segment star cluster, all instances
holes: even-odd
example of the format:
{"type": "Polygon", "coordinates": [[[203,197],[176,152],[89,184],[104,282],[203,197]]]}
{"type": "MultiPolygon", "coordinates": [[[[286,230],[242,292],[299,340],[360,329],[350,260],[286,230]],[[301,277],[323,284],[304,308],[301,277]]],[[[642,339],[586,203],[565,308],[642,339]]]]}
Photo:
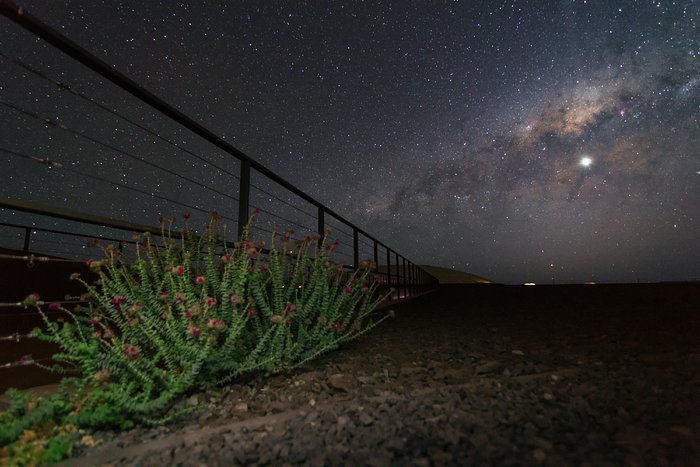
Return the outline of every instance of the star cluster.
{"type": "MultiPolygon", "coordinates": [[[[700,9],[695,1],[608,1],[280,2],[72,1],[23,3],[29,11],[306,192],[340,212],[413,261],[462,269],[503,282],[700,280],[700,218],[700,9]]],[[[186,154],[175,157],[148,137],[134,135],[104,114],[74,112],[77,104],[8,63],[11,56],[29,62],[221,166],[235,165],[195,138],[111,89],[108,85],[2,17],[0,89],[2,98],[56,119],[68,127],[87,128],[102,141],[112,142],[145,159],[159,161],[216,190],[193,193],[182,180],[153,176],[140,162],[92,148],[79,138],[40,131],[7,108],[0,109],[3,144],[24,152],[51,151],[51,159],[136,186],[151,194],[168,193],[193,206],[229,205],[226,175],[186,154]]],[[[156,215],[159,205],[155,200],[136,205],[122,202],[102,186],[87,186],[65,174],[42,187],[27,182],[37,172],[9,157],[2,160],[6,194],[82,208],[88,190],[91,206],[104,206],[123,217],[143,221],[156,215]]]]}

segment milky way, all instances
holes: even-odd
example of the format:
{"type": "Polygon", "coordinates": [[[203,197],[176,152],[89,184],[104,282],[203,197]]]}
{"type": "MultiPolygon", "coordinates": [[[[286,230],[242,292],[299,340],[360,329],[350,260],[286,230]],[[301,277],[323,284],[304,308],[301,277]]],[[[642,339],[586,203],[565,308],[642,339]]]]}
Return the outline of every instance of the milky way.
{"type": "MultiPolygon", "coordinates": [[[[352,220],[415,262],[459,268],[503,282],[700,280],[700,140],[700,6],[694,1],[372,2],[192,3],[75,1],[25,3],[26,9],[296,185],[352,220]]],[[[219,164],[229,164],[220,154],[111,90],[94,76],[3,18],[0,51],[4,54],[0,85],[3,99],[125,147],[138,156],[180,168],[219,192],[193,193],[181,181],[151,174],[134,163],[69,137],[49,136],[8,107],[1,109],[3,146],[25,153],[48,153],[66,166],[94,171],[155,194],[162,193],[205,210],[229,202],[226,177],[186,155],[179,159],[147,137],[134,135],[96,111],[74,112],[77,105],[49,86],[34,81],[9,61],[13,56],[65,81],[219,164]]],[[[12,173],[2,190],[7,195],[88,210],[104,205],[112,216],[146,222],[168,208],[153,200],[125,204],[116,192],[61,174],[46,174],[2,153],[3,174],[12,173]],[[38,187],[32,181],[39,174],[51,182],[38,187]]],[[[17,217],[3,210],[3,220],[17,217]]]]}

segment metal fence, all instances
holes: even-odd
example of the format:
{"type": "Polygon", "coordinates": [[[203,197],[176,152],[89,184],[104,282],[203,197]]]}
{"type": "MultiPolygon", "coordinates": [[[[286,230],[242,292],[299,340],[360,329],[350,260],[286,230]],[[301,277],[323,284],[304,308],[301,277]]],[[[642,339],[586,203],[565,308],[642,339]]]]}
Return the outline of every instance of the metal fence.
{"type": "MultiPolygon", "coordinates": [[[[0,97],[0,109],[25,125],[37,125],[38,130],[60,132],[94,147],[95,154],[103,150],[118,155],[114,160],[126,167],[139,166],[160,177],[170,177],[183,193],[148,190],[138,184],[111,179],[85,169],[79,164],[65,164],[46,154],[51,152],[20,149],[0,140],[0,151],[12,164],[13,169],[33,179],[32,167],[42,165],[48,179],[40,183],[51,184],[52,173],[60,173],[63,181],[70,177],[77,185],[92,183],[101,190],[112,189],[115,196],[143,200],[155,209],[167,207],[185,211],[184,216],[202,219],[210,214],[204,203],[220,203],[224,221],[234,226],[231,241],[240,236],[254,208],[261,212],[253,230],[253,236],[268,235],[280,225],[295,230],[298,238],[318,233],[322,238],[328,227],[339,243],[335,260],[350,270],[358,269],[363,259],[374,263],[376,276],[385,290],[395,289],[389,300],[413,297],[436,286],[437,280],[418,266],[367,232],[251,158],[209,130],[51,28],[12,2],[0,0],[0,13],[7,18],[107,80],[100,84],[130,95],[144,108],[145,118],[138,118],[85,92],[76,89],[64,78],[9,54],[8,50],[0,50],[3,67],[15,67],[26,80],[32,79],[48,91],[66,95],[95,112],[104,113],[124,127],[121,132],[134,132],[141,136],[131,138],[161,144],[188,162],[179,166],[171,158],[166,162],[139,154],[139,146],[127,147],[95,129],[92,133],[81,128],[81,111],[66,110],[79,115],[60,120],[27,103],[0,97]],[[181,168],[195,162],[213,168],[220,184],[204,183],[181,168]],[[163,120],[176,124],[179,130],[187,129],[192,133],[179,138],[165,136],[155,129],[163,120]],[[219,157],[206,157],[186,143],[194,138],[213,146],[219,157]]],[[[130,244],[133,233],[150,232],[158,237],[162,229],[147,221],[131,219],[128,205],[121,217],[113,215],[114,210],[91,205],[88,199],[80,199],[81,203],[66,203],[62,206],[44,201],[3,195],[0,199],[0,212],[7,214],[8,219],[0,221],[0,246],[9,250],[0,255],[5,260],[23,261],[28,266],[43,261],[66,261],[81,262],[100,253],[88,240],[95,237],[122,246],[130,244]]],[[[9,335],[0,343],[28,338],[23,330],[9,335]]],[[[17,297],[0,296],[0,301],[10,305],[17,297]]],[[[2,312],[2,318],[13,317],[12,313],[2,312]]],[[[0,362],[8,367],[16,362],[0,362]]]]}

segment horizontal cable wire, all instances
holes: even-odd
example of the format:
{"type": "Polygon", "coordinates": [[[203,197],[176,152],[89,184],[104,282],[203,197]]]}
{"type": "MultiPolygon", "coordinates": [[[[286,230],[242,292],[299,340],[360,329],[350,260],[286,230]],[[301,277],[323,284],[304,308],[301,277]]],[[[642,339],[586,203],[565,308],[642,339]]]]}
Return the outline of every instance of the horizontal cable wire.
{"type": "Polygon", "coordinates": [[[18,333],[14,333],[6,336],[0,336],[0,341],[11,341],[18,342],[24,339],[36,339],[36,337],[32,332],[25,334],[18,333]]]}
{"type": "MultiPolygon", "coordinates": [[[[35,305],[40,307],[46,305],[47,305],[51,308],[54,304],[56,306],[69,304],[68,305],[74,304],[87,303],[86,301],[80,300],[61,300],[53,301],[41,300],[37,300],[34,304],[30,304],[23,302],[0,302],[0,308],[17,307],[25,309],[29,308],[35,305]]],[[[53,308],[52,311],[56,311],[53,308]]]]}
{"type": "Polygon", "coordinates": [[[7,369],[15,367],[32,365],[33,364],[41,362],[50,361],[54,359],[52,357],[48,357],[40,359],[35,360],[30,357],[25,360],[21,359],[14,362],[9,362],[4,364],[0,364],[0,369],[7,369]]]}
{"type": "Polygon", "coordinates": [[[31,264],[35,262],[74,262],[76,261],[62,258],[55,258],[44,256],[38,256],[33,254],[25,255],[19,256],[21,255],[0,254],[0,259],[5,259],[22,260],[26,261],[31,264]]]}
{"type": "Polygon", "coordinates": [[[164,137],[144,126],[115,111],[91,98],[86,95],[74,90],[67,84],[50,77],[42,72],[16,58],[10,57],[0,52],[0,57],[10,61],[14,64],[47,81],[53,84],[59,88],[94,105],[103,110],[119,118],[178,149],[194,157],[224,173],[233,177],[239,180],[239,176],[193,152],[164,137]]]}
{"type": "MultiPolygon", "coordinates": [[[[208,214],[207,210],[194,206],[167,198],[163,196],[159,195],[115,181],[98,176],[89,174],[85,172],[58,164],[47,159],[43,159],[23,153],[0,147],[0,151],[7,153],[13,156],[35,161],[54,167],[59,167],[61,170],[72,173],[104,183],[106,183],[140,193],[141,194],[166,201],[186,208],[208,214]]],[[[236,201],[239,199],[230,197],[236,201]]]]}
{"type": "Polygon", "coordinates": [[[283,199],[269,192],[255,184],[251,182],[251,187],[255,188],[259,191],[271,197],[288,206],[309,216],[315,219],[316,215],[308,212],[303,209],[298,207],[283,199]]]}
{"type": "Polygon", "coordinates": [[[236,198],[215,188],[205,185],[198,181],[161,166],[129,152],[80,132],[72,129],[58,122],[45,118],[34,112],[25,109],[12,103],[0,100],[0,104],[17,112],[43,122],[51,127],[61,129],[93,143],[104,147],[124,156],[152,167],[187,181],[201,188],[207,189],[231,200],[238,201],[236,198]]]}
{"type": "Polygon", "coordinates": [[[261,212],[268,214],[276,218],[287,222],[303,229],[311,231],[314,231],[315,229],[310,228],[307,226],[298,223],[292,220],[279,215],[268,210],[263,208],[252,206],[250,206],[254,209],[258,209],[261,212]]]}

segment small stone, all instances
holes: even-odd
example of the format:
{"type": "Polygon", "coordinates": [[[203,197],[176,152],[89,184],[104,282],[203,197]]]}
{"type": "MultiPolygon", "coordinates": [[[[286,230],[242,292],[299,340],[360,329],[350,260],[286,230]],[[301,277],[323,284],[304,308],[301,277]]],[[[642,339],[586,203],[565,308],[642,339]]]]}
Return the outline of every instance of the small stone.
{"type": "Polygon", "coordinates": [[[476,374],[484,374],[493,372],[502,368],[503,364],[498,361],[489,361],[477,366],[475,370],[476,374]]]}
{"type": "Polygon", "coordinates": [[[651,439],[651,435],[644,428],[636,426],[627,426],[615,434],[615,444],[630,447],[640,447],[648,446],[648,441],[651,439]]]}
{"type": "Polygon", "coordinates": [[[365,412],[364,411],[359,413],[358,418],[359,422],[364,426],[368,426],[372,424],[374,422],[374,418],[365,412]]]}
{"type": "Polygon", "coordinates": [[[684,436],[691,437],[693,433],[691,429],[689,427],[685,426],[673,426],[669,429],[673,432],[680,434],[684,436]]]}
{"type": "Polygon", "coordinates": [[[337,426],[339,430],[345,427],[348,423],[350,421],[348,417],[343,415],[337,418],[337,426]]]}
{"type": "Polygon", "coordinates": [[[543,395],[544,400],[549,401],[553,400],[554,399],[554,395],[548,392],[545,392],[543,395]]]}
{"type": "Polygon", "coordinates": [[[512,352],[511,352],[513,355],[522,356],[524,355],[524,352],[521,350],[515,349],[517,350],[512,350],[512,352]]]}
{"type": "Polygon", "coordinates": [[[196,395],[193,395],[187,399],[187,405],[190,406],[195,406],[199,404],[199,402],[198,395],[194,394],[196,395]]]}
{"type": "Polygon", "coordinates": [[[308,401],[309,406],[314,407],[316,404],[316,400],[312,398],[308,401]]]}
{"type": "Polygon", "coordinates": [[[532,444],[538,448],[546,452],[547,451],[551,451],[553,447],[553,445],[549,440],[536,436],[532,438],[532,444]]]}
{"type": "Polygon", "coordinates": [[[537,448],[539,449],[534,449],[532,455],[533,455],[533,459],[535,462],[542,463],[546,458],[547,457],[545,451],[542,451],[544,450],[537,448]]]}
{"type": "Polygon", "coordinates": [[[482,449],[489,445],[489,436],[483,432],[479,432],[472,436],[470,440],[474,447],[478,449],[482,449]]]}
{"type": "Polygon", "coordinates": [[[552,374],[551,377],[552,381],[559,381],[560,377],[558,375],[554,374],[552,374]]]}
{"type": "Polygon", "coordinates": [[[249,410],[247,403],[243,402],[240,402],[234,406],[234,411],[243,413],[248,412],[248,408],[249,410]]]}
{"type": "Polygon", "coordinates": [[[349,393],[352,390],[354,381],[352,377],[348,375],[338,373],[330,376],[328,380],[328,385],[337,391],[349,393]]]}

